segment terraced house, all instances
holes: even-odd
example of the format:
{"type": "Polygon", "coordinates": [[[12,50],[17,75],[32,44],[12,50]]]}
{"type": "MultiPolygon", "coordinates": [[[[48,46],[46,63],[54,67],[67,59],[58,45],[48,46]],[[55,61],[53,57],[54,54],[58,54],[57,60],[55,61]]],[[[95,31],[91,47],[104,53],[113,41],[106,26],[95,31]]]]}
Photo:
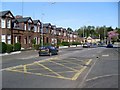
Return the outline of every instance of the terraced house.
{"type": "Polygon", "coordinates": [[[51,23],[44,23],[44,24],[39,20],[34,20],[30,17],[24,17],[19,15],[15,16],[10,12],[12,11],[4,11],[0,12],[0,42],[4,42],[8,44],[14,44],[18,42],[21,43],[22,48],[31,48],[32,46],[32,40],[35,39],[36,43],[37,44],[41,44],[42,40],[40,39],[43,39],[43,43],[46,44],[50,44],[57,45],[57,43],[58,41],[63,42],[63,41],[70,42],[79,42],[81,41],[80,38],[76,32],[72,32],[68,31],[64,28],[60,27],[56,27],[55,25],[51,25],[51,23]]]}

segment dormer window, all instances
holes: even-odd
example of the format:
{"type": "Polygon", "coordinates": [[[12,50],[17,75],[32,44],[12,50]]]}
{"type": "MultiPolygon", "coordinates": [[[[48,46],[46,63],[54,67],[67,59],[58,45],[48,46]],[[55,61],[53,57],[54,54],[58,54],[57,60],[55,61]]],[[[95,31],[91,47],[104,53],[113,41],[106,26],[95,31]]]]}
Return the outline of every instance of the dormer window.
{"type": "Polygon", "coordinates": [[[11,28],[11,20],[9,18],[7,21],[7,28],[11,28]]]}

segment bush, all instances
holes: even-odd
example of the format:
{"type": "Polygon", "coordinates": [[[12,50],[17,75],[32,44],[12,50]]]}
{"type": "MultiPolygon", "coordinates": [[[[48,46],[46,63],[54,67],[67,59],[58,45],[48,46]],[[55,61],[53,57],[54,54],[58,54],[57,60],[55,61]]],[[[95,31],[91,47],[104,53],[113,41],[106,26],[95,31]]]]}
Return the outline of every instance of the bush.
{"type": "Polygon", "coordinates": [[[13,45],[9,44],[7,44],[7,47],[6,52],[9,53],[13,51],[13,45]]]}
{"type": "Polygon", "coordinates": [[[82,43],[78,42],[72,42],[72,45],[80,45],[82,43]]]}
{"type": "Polygon", "coordinates": [[[20,51],[21,49],[21,44],[19,43],[15,43],[14,46],[14,51],[20,51]]]}
{"type": "Polygon", "coordinates": [[[39,50],[40,45],[34,45],[34,49],[39,50]]]}
{"type": "Polygon", "coordinates": [[[71,44],[68,42],[62,42],[61,44],[64,46],[69,46],[71,44]]]}
{"type": "Polygon", "coordinates": [[[0,53],[5,53],[7,48],[7,46],[4,42],[0,42],[0,53]]]}

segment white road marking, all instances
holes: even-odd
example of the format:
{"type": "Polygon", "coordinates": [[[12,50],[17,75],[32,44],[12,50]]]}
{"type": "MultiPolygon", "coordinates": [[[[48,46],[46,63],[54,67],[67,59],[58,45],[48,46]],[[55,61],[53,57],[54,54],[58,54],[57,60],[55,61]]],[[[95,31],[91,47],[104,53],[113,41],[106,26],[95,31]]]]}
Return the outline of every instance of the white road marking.
{"type": "Polygon", "coordinates": [[[105,57],[108,57],[110,55],[108,54],[104,55],[101,56],[105,57]]]}
{"type": "Polygon", "coordinates": [[[114,76],[118,76],[120,74],[109,74],[111,75],[107,75],[99,76],[89,79],[86,80],[86,82],[97,79],[107,77],[114,76]]]}

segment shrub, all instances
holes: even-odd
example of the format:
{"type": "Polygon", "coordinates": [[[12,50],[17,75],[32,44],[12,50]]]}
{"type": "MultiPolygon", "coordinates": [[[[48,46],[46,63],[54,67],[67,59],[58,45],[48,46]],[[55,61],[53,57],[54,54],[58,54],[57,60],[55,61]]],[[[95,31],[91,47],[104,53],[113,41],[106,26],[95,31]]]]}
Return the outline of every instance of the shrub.
{"type": "Polygon", "coordinates": [[[20,51],[21,49],[21,44],[19,43],[15,43],[14,46],[14,51],[20,51]]]}
{"type": "Polygon", "coordinates": [[[78,42],[72,42],[72,45],[80,45],[82,43],[78,42]]]}
{"type": "Polygon", "coordinates": [[[34,49],[39,50],[40,45],[34,45],[34,49]]]}
{"type": "Polygon", "coordinates": [[[69,46],[71,44],[68,42],[62,42],[61,44],[64,46],[69,46]]]}
{"type": "Polygon", "coordinates": [[[7,47],[6,52],[9,53],[13,51],[13,45],[9,44],[7,44],[7,47]]]}
{"type": "Polygon", "coordinates": [[[5,53],[7,48],[7,46],[4,42],[0,42],[0,53],[5,53]]]}

